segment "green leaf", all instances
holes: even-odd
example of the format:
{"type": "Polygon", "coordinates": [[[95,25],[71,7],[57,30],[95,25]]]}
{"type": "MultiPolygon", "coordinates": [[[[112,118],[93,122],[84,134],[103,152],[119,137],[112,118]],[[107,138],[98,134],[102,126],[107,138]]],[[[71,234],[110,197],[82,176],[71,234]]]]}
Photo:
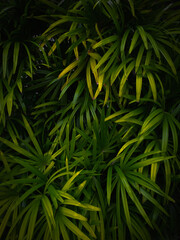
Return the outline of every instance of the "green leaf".
{"type": "Polygon", "coordinates": [[[165,171],[166,186],[165,187],[165,192],[168,196],[170,190],[171,184],[171,178],[172,174],[170,164],[169,159],[168,159],[164,161],[165,171]]]}
{"type": "Polygon", "coordinates": [[[29,124],[27,120],[23,114],[22,116],[24,123],[26,129],[29,135],[29,136],[33,143],[39,155],[43,155],[42,151],[38,142],[29,124]]]}
{"type": "Polygon", "coordinates": [[[171,118],[170,119],[168,115],[168,122],[171,129],[172,136],[173,138],[174,152],[176,154],[178,150],[178,137],[177,130],[174,123],[171,118]]]}
{"type": "Polygon", "coordinates": [[[94,95],[94,98],[95,100],[101,91],[103,86],[104,77],[104,73],[103,73],[99,76],[98,80],[97,85],[98,83],[98,87],[94,95]]]}
{"type": "Polygon", "coordinates": [[[137,73],[136,76],[136,101],[139,102],[141,94],[142,88],[142,75],[137,73]]]}
{"type": "Polygon", "coordinates": [[[118,15],[118,13],[115,7],[111,6],[111,5],[108,1],[106,4],[106,1],[102,1],[102,2],[107,10],[109,14],[111,19],[112,19],[115,26],[118,32],[119,32],[121,31],[119,22],[117,17],[118,15]]]}
{"type": "Polygon", "coordinates": [[[160,205],[158,201],[154,198],[146,191],[142,188],[141,188],[138,190],[142,193],[145,198],[146,198],[151,202],[161,211],[168,216],[168,214],[166,210],[160,205]]]}
{"type": "Polygon", "coordinates": [[[162,191],[160,187],[152,180],[148,177],[144,176],[144,174],[133,171],[128,171],[126,175],[128,179],[132,179],[132,181],[138,183],[136,184],[140,184],[143,188],[144,190],[144,187],[154,192],[173,202],[174,202],[174,200],[162,191]]]}
{"type": "Polygon", "coordinates": [[[111,115],[105,118],[105,121],[108,121],[112,119],[125,113],[129,112],[128,109],[125,109],[118,111],[111,115]]]}
{"type": "Polygon", "coordinates": [[[29,62],[30,76],[32,78],[33,69],[32,58],[31,54],[26,44],[23,43],[24,46],[26,50],[28,56],[29,62]]]}
{"type": "Polygon", "coordinates": [[[137,163],[135,163],[131,166],[129,166],[129,169],[136,169],[150,165],[151,165],[158,162],[163,162],[161,161],[165,162],[166,160],[174,158],[176,156],[170,156],[164,157],[164,156],[162,157],[161,156],[152,158],[142,161],[141,161],[137,163]]]}
{"type": "Polygon", "coordinates": [[[99,182],[95,177],[94,175],[93,180],[94,180],[98,195],[101,206],[102,211],[103,215],[104,217],[105,215],[105,200],[104,202],[105,199],[103,191],[101,186],[99,182]]]}
{"type": "Polygon", "coordinates": [[[4,183],[0,183],[0,185],[10,185],[13,184],[11,185],[16,184],[22,184],[35,183],[39,182],[40,184],[39,180],[30,178],[22,178],[18,179],[15,179],[3,182],[4,183]]]}
{"type": "Polygon", "coordinates": [[[122,38],[121,43],[120,49],[121,53],[121,58],[123,62],[125,59],[125,47],[127,40],[127,38],[130,32],[130,29],[127,29],[122,38]]]}
{"type": "Polygon", "coordinates": [[[8,223],[8,221],[10,217],[11,213],[12,215],[12,209],[13,211],[12,207],[14,206],[14,200],[11,205],[9,207],[2,219],[1,221],[0,228],[0,238],[1,238],[6,227],[8,223]]]}
{"type": "Polygon", "coordinates": [[[123,89],[126,82],[128,78],[128,77],[134,68],[135,66],[135,61],[132,61],[128,66],[126,70],[125,69],[124,74],[121,80],[119,90],[119,96],[121,97],[123,94],[123,89]]]}
{"type": "Polygon", "coordinates": [[[11,42],[8,42],[5,46],[3,50],[2,59],[3,74],[3,78],[5,78],[7,73],[7,69],[8,59],[8,55],[9,49],[11,45],[11,42]]]}
{"type": "Polygon", "coordinates": [[[14,94],[13,87],[8,94],[7,97],[7,105],[8,115],[11,116],[13,103],[13,96],[14,96],[13,92],[14,94]]]}
{"type": "Polygon", "coordinates": [[[157,99],[157,95],[156,84],[152,73],[151,72],[147,72],[147,77],[149,81],[150,85],[154,100],[155,102],[157,99]]]}
{"type": "Polygon", "coordinates": [[[98,69],[103,63],[107,61],[109,57],[117,48],[119,44],[119,41],[116,41],[108,50],[102,57],[96,66],[95,69],[98,69]]]}
{"type": "Polygon", "coordinates": [[[79,214],[72,210],[64,207],[61,207],[60,210],[63,215],[64,216],[69,217],[75,219],[77,219],[83,221],[87,221],[87,218],[83,216],[80,214],[79,214]]]}
{"type": "Polygon", "coordinates": [[[152,46],[152,48],[153,48],[155,53],[159,60],[161,59],[159,50],[157,42],[156,42],[152,36],[153,35],[151,35],[148,33],[146,33],[147,37],[149,40],[152,46]]]}
{"type": "Polygon", "coordinates": [[[52,227],[55,227],[56,223],[55,222],[53,210],[51,203],[49,199],[46,195],[42,195],[41,201],[42,200],[43,211],[47,221],[50,233],[52,231],[52,227]]]}
{"type": "Polygon", "coordinates": [[[19,51],[20,43],[19,42],[15,42],[14,45],[13,61],[13,74],[15,74],[18,62],[19,51]]]}
{"type": "Polygon", "coordinates": [[[18,240],[24,239],[25,237],[27,228],[31,213],[32,209],[30,209],[26,214],[21,225],[21,228],[20,228],[18,240]]]}
{"type": "Polygon", "coordinates": [[[143,27],[142,26],[138,26],[137,28],[142,39],[144,44],[145,48],[148,49],[148,45],[146,32],[145,32],[143,27]]]}
{"type": "Polygon", "coordinates": [[[32,211],[30,216],[29,221],[27,236],[27,240],[32,240],[33,238],[33,234],[35,230],[37,216],[38,216],[40,201],[40,199],[39,199],[35,201],[32,207],[32,211]]]}
{"type": "Polygon", "coordinates": [[[89,92],[92,99],[93,99],[93,91],[91,78],[90,65],[90,61],[89,61],[86,68],[86,79],[89,92]]]}
{"type": "Polygon", "coordinates": [[[135,72],[137,72],[141,62],[144,51],[144,47],[142,44],[141,46],[138,53],[135,64],[135,72]]]}
{"type": "Polygon", "coordinates": [[[117,40],[118,38],[118,36],[117,35],[113,35],[109,37],[108,37],[104,39],[103,39],[97,43],[96,43],[91,47],[94,49],[99,48],[97,47],[101,47],[109,43],[111,43],[117,40]]]}
{"type": "MultiPolygon", "coordinates": [[[[111,84],[111,86],[119,75],[122,70],[126,65],[128,62],[132,60],[132,58],[129,58],[125,60],[115,69],[112,70],[114,70],[111,76],[111,81],[110,79],[111,84]]],[[[131,63],[134,62],[133,60],[131,63]]],[[[125,73],[124,74],[125,76],[125,73]]]]}
{"type": "Polygon", "coordinates": [[[85,228],[89,233],[92,237],[96,239],[96,236],[92,228],[88,223],[89,222],[81,221],[82,226],[85,227],[85,228]]]}
{"type": "Polygon", "coordinates": [[[148,224],[149,226],[153,228],[152,224],[144,209],[140,203],[137,197],[136,196],[136,195],[130,186],[127,179],[119,167],[115,166],[115,168],[122,182],[122,184],[126,190],[129,196],[134,203],[138,209],[140,213],[148,224]]]}
{"type": "Polygon", "coordinates": [[[157,109],[155,110],[149,114],[149,115],[145,120],[143,124],[141,129],[140,134],[144,134],[146,132],[150,129],[151,130],[153,130],[153,126],[156,126],[158,123],[158,125],[160,124],[163,117],[163,113],[162,109],[157,109]]]}
{"type": "Polygon", "coordinates": [[[121,193],[123,206],[126,220],[130,233],[132,234],[132,227],[130,214],[129,209],[129,205],[127,200],[126,193],[124,186],[121,184],[121,193]]]}
{"type": "Polygon", "coordinates": [[[83,240],[91,240],[86,236],[88,235],[86,235],[74,224],[67,218],[63,216],[62,218],[63,222],[70,231],[71,231],[77,236],[83,240]]]}
{"type": "Polygon", "coordinates": [[[0,137],[0,141],[5,144],[9,147],[13,149],[15,151],[31,159],[35,159],[33,160],[37,161],[37,158],[32,154],[28,151],[24,149],[13,143],[12,143],[9,141],[5,139],[0,137]]]}
{"type": "Polygon", "coordinates": [[[135,11],[134,4],[133,0],[128,0],[128,1],[130,5],[131,11],[134,18],[135,16],[135,11]]]}
{"type": "Polygon", "coordinates": [[[166,118],[164,118],[162,124],[162,151],[165,153],[167,150],[168,143],[169,137],[169,131],[168,122],[166,118]]]}
{"type": "Polygon", "coordinates": [[[139,139],[137,138],[133,139],[132,139],[126,142],[120,149],[117,155],[118,156],[130,145],[136,142],[138,142],[139,139]]]}
{"type": "Polygon", "coordinates": [[[133,50],[138,39],[139,35],[139,34],[138,30],[136,30],[132,38],[131,43],[129,50],[129,53],[130,55],[133,50]]]}
{"type": "Polygon", "coordinates": [[[70,240],[67,230],[64,224],[64,220],[63,222],[64,218],[63,217],[59,217],[58,220],[60,228],[63,238],[63,239],[68,240],[70,240]]]}
{"type": "Polygon", "coordinates": [[[65,184],[62,189],[62,191],[68,191],[74,183],[73,182],[76,177],[80,174],[82,170],[79,171],[74,174],[73,175],[65,184]]]}
{"type": "Polygon", "coordinates": [[[172,71],[176,76],[177,74],[176,68],[170,56],[163,46],[160,44],[158,44],[159,49],[162,54],[168,63],[171,68],[172,71]]]}
{"type": "MultiPolygon", "coordinates": [[[[112,69],[115,63],[117,58],[118,58],[119,52],[119,46],[117,46],[117,47],[112,55],[106,65],[101,72],[104,73],[109,69],[112,64],[113,64],[112,68],[110,69],[112,69]]],[[[106,84],[108,84],[107,82],[106,84]]]]}
{"type": "Polygon", "coordinates": [[[79,64],[79,60],[76,60],[70,64],[58,75],[58,79],[62,78],[63,76],[64,78],[64,75],[72,70],[79,64]]]}
{"type": "Polygon", "coordinates": [[[39,184],[38,184],[32,187],[28,190],[20,197],[18,199],[15,203],[13,207],[12,206],[12,210],[16,208],[17,207],[34,192],[44,185],[45,184],[41,183],[39,184]]]}
{"type": "Polygon", "coordinates": [[[112,190],[112,185],[111,187],[112,179],[112,167],[110,167],[108,168],[107,177],[107,202],[109,206],[110,204],[112,190]]]}

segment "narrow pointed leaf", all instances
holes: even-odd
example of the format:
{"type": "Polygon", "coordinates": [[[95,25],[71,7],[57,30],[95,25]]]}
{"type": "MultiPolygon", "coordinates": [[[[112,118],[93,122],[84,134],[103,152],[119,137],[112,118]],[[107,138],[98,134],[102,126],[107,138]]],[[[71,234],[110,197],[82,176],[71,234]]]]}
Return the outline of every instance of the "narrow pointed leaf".
{"type": "Polygon", "coordinates": [[[25,126],[26,129],[29,135],[29,136],[33,143],[35,148],[36,148],[37,152],[41,155],[43,154],[39,144],[30,126],[27,120],[24,115],[22,115],[25,126]]]}

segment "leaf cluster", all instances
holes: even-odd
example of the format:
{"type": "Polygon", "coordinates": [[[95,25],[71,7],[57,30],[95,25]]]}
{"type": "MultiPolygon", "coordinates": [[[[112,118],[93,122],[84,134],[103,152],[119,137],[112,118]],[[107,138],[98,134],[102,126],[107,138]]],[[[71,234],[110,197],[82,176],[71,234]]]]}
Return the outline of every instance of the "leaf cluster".
{"type": "Polygon", "coordinates": [[[178,232],[175,225],[169,230],[169,221],[175,222],[176,216],[170,220],[170,208],[174,207],[178,213],[178,195],[179,171],[180,167],[179,156],[180,111],[179,56],[180,51],[179,36],[179,3],[166,0],[153,1],[113,0],[57,1],[56,0],[22,1],[9,0],[0,2],[0,55],[2,62],[0,70],[0,238],[8,240],[55,239],[71,240],[76,239],[90,240],[95,239],[108,240],[139,239],[143,240],[165,238],[168,233],[175,239],[178,232]]]}

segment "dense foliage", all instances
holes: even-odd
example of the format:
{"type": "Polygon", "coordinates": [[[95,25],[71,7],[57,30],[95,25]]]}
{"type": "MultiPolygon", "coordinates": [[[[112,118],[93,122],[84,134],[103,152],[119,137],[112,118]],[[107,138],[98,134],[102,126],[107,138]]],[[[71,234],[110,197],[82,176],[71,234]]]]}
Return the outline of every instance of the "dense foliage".
{"type": "Polygon", "coordinates": [[[85,0],[81,1],[35,0],[0,0],[0,57],[2,61],[0,68],[0,233],[0,239],[11,240],[51,240],[96,239],[100,240],[153,239],[178,239],[178,201],[180,172],[179,145],[180,121],[180,85],[179,81],[180,51],[179,35],[180,31],[180,3],[169,0],[85,0]]]}

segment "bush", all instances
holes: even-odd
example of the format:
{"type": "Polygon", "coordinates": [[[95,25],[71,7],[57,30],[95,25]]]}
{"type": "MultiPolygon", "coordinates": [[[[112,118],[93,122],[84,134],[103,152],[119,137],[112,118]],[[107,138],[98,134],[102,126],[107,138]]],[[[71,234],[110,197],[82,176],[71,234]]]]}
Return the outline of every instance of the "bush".
{"type": "Polygon", "coordinates": [[[168,0],[151,1],[147,0],[109,0],[59,1],[48,0],[30,1],[10,0],[0,2],[0,38],[2,65],[0,69],[0,158],[1,162],[0,183],[0,238],[10,240],[32,239],[57,240],[84,239],[113,239],[178,239],[178,227],[176,223],[179,209],[178,202],[180,170],[179,152],[180,112],[179,56],[180,50],[179,46],[180,20],[179,3],[168,0]]]}

